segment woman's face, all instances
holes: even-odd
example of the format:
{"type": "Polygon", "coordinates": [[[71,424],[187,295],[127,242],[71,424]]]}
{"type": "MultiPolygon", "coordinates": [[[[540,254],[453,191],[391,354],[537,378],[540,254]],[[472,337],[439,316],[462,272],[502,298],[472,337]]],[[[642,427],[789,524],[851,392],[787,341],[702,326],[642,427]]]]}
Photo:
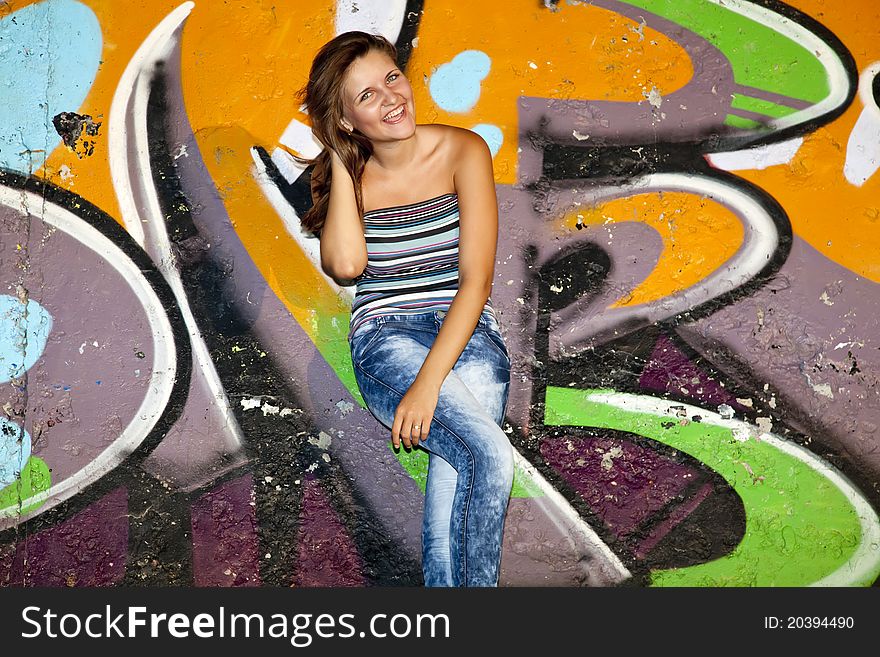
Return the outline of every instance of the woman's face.
{"type": "Polygon", "coordinates": [[[342,87],[344,112],[343,124],[345,129],[356,129],[373,141],[390,141],[408,138],[415,133],[415,124],[412,88],[395,61],[382,51],[373,50],[354,61],[348,70],[342,87]]]}

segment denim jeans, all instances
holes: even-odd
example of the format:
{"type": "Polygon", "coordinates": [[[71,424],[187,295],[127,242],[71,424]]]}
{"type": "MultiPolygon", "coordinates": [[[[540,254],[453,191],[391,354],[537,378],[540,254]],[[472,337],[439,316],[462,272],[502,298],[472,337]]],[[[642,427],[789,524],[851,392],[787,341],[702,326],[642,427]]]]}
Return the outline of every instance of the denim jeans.
{"type": "MultiPolygon", "coordinates": [[[[427,437],[417,447],[429,451],[422,543],[422,566],[426,586],[497,586],[504,521],[513,479],[513,453],[511,444],[501,428],[510,388],[510,358],[493,312],[484,310],[467,345],[442,385],[427,437]]],[[[371,413],[390,430],[398,404],[414,380],[433,343],[446,312],[435,309],[412,315],[394,314],[367,319],[349,339],[356,381],[371,413]]]]}

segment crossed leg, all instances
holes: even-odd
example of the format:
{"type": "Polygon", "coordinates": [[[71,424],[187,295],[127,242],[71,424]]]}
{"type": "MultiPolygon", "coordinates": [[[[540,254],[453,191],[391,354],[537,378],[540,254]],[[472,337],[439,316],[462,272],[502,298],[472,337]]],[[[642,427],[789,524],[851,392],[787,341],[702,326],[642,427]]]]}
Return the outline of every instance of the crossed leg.
{"type": "MultiPolygon", "coordinates": [[[[419,445],[430,453],[423,531],[423,567],[426,586],[494,586],[497,582],[504,519],[513,477],[512,447],[501,427],[509,384],[509,373],[491,351],[480,347],[479,338],[474,338],[468,345],[442,385],[428,437],[419,445]]],[[[391,427],[397,406],[414,379],[430,348],[414,333],[401,328],[390,330],[385,327],[383,336],[372,345],[371,352],[354,370],[369,410],[387,427],[391,427]]]]}

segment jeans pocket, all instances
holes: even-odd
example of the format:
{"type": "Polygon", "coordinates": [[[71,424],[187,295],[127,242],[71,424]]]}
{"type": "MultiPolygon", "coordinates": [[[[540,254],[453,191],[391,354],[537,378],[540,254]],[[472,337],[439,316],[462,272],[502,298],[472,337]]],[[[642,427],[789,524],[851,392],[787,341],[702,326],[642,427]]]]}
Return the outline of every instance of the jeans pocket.
{"type": "Polygon", "coordinates": [[[355,337],[350,344],[351,356],[353,364],[357,366],[361,364],[368,353],[370,348],[380,335],[384,324],[381,324],[372,331],[367,331],[355,337]]]}

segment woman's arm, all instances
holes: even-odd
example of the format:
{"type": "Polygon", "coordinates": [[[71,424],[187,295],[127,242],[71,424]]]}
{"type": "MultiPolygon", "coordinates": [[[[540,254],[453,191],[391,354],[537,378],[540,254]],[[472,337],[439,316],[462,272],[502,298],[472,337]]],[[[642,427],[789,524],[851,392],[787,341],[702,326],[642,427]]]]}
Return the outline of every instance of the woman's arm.
{"type": "Polygon", "coordinates": [[[321,232],[320,243],[321,264],[324,271],[335,279],[351,280],[363,272],[367,264],[367,254],[366,243],[357,207],[353,181],[338,155],[331,148],[331,184],[327,215],[321,232]]]}
{"type": "Polygon", "coordinates": [[[431,348],[412,386],[398,407],[392,431],[392,442],[397,447],[401,437],[405,446],[415,445],[429,433],[429,425],[441,385],[457,361],[473,333],[492,288],[498,229],[498,214],[491,153],[483,138],[468,130],[456,130],[452,160],[455,164],[454,185],[458,196],[460,216],[459,227],[459,287],[431,348]],[[423,400],[432,395],[434,404],[428,411],[423,400]],[[420,425],[420,430],[410,430],[412,424],[420,425]],[[415,404],[422,394],[421,409],[415,404]]]}

